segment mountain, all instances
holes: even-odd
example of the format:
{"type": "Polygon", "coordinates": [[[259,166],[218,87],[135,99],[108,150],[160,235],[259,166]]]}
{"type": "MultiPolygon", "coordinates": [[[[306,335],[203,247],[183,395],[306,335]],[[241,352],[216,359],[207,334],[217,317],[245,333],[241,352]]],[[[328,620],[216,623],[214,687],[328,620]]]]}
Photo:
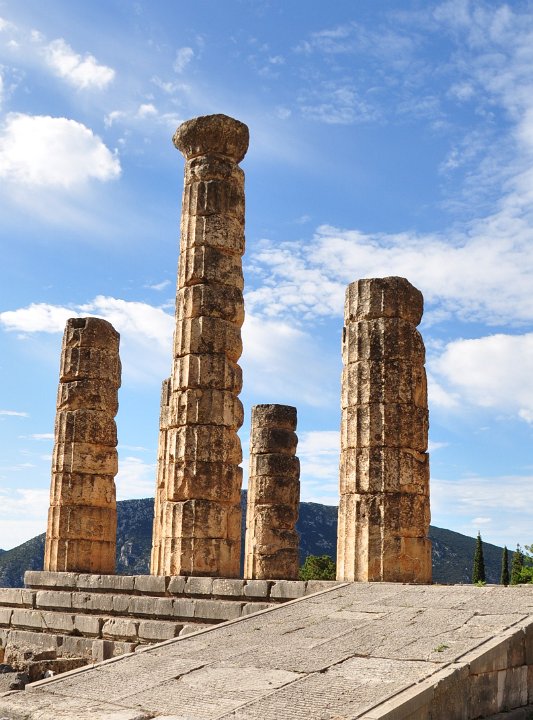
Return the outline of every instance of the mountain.
{"type": "MultiPolygon", "coordinates": [[[[149,564],[152,534],[153,510],[153,498],[117,502],[117,574],[144,574],[149,572],[149,564]]],[[[470,583],[472,565],[476,540],[455,532],[431,526],[430,533],[433,549],[433,580],[438,583],[470,583]]],[[[336,550],[337,508],[316,503],[301,502],[297,528],[300,534],[300,553],[301,563],[309,555],[328,555],[335,559],[336,550]]],[[[42,569],[45,536],[42,534],[8,551],[0,551],[0,587],[19,587],[23,585],[24,572],[29,569],[42,569]]],[[[484,542],[483,547],[487,580],[490,584],[499,582],[502,548],[484,542]]],[[[242,507],[246,505],[246,492],[242,493],[242,507]]]]}

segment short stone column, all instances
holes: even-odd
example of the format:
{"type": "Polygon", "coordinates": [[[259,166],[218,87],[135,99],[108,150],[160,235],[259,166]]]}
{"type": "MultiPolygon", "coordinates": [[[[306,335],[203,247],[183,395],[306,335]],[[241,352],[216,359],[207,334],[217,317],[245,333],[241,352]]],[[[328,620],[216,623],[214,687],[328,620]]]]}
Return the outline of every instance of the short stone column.
{"type": "Polygon", "coordinates": [[[244,578],[249,579],[297,579],[299,567],[299,537],[295,527],[298,517],[300,490],[299,474],[300,470],[299,460],[295,455],[297,444],[296,428],[297,422],[297,411],[295,407],[273,404],[253,406],[250,442],[250,472],[247,499],[244,578]]]}
{"type": "Polygon", "coordinates": [[[117,432],[114,418],[118,410],[118,390],[120,386],[121,370],[119,355],[119,335],[108,321],[90,317],[68,319],[63,339],[55,428],[55,443],[53,452],[50,503],[45,549],[44,569],[50,571],[70,571],[113,574],[115,570],[116,527],[116,498],[114,478],[117,472],[117,432]]]}
{"type": "Polygon", "coordinates": [[[172,394],[170,377],[162,382],[160,410],[160,418],[158,448],[158,455],[156,485],[154,503],[154,516],[152,537],[151,568],[159,568],[161,564],[162,540],[167,483],[166,466],[165,460],[167,453],[168,431],[170,424],[170,402],[172,394]]]}
{"type": "Polygon", "coordinates": [[[153,574],[170,574],[238,577],[240,573],[241,518],[240,495],[242,483],[242,450],[237,432],[243,421],[243,408],[238,396],[242,386],[242,372],[237,362],[242,352],[241,329],[244,318],[242,258],[244,251],[244,174],[238,165],[248,148],[248,127],[224,114],[194,118],[182,124],[173,136],[174,144],[186,158],[182,214],[173,364],[164,443],[160,442],[158,482],[163,484],[154,524],[154,549],[151,568],[153,574]]]}
{"type": "Polygon", "coordinates": [[[349,285],[346,294],[342,350],[343,360],[339,523],[338,530],[337,579],[348,581],[382,581],[431,583],[431,545],[428,537],[430,517],[429,493],[428,417],[424,343],[416,327],[421,321],[423,310],[423,295],[404,278],[389,277],[377,279],[363,279],[349,285]]]}

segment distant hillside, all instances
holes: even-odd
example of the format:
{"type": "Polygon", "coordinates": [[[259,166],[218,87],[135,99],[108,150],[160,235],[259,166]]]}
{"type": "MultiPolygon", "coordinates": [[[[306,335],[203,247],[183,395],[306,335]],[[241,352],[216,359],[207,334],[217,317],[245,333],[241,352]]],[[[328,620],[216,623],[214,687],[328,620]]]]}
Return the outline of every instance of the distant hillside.
{"type": "MultiPolygon", "coordinates": [[[[144,574],[149,572],[150,551],[151,547],[153,514],[153,498],[117,502],[117,573],[122,574],[144,574]]],[[[470,583],[475,539],[455,532],[430,526],[430,531],[433,547],[433,580],[439,583],[470,583]]],[[[337,524],[337,507],[302,501],[297,528],[300,534],[300,554],[301,562],[309,555],[327,554],[335,560],[337,524]]],[[[23,585],[24,572],[29,569],[42,569],[44,546],[44,533],[9,551],[0,551],[0,587],[18,587],[23,585]]],[[[493,583],[499,581],[502,548],[483,542],[487,581],[493,583]]],[[[244,491],[241,503],[245,506],[246,496],[244,491]]]]}

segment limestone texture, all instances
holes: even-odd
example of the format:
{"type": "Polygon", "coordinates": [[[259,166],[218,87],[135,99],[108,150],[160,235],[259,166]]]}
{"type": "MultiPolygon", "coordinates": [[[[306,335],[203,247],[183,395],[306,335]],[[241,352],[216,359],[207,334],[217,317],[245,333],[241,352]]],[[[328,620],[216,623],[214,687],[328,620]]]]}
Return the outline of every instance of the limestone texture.
{"type": "Polygon", "coordinates": [[[297,444],[296,428],[297,424],[297,412],[295,407],[273,404],[253,406],[250,442],[250,473],[247,498],[244,577],[248,579],[282,579],[293,580],[298,578],[299,560],[299,537],[295,527],[298,516],[300,489],[299,475],[300,471],[299,460],[295,455],[297,444]]]}
{"type": "Polygon", "coordinates": [[[428,536],[430,524],[427,383],[424,365],[425,353],[423,341],[416,327],[422,319],[423,295],[403,277],[361,279],[349,285],[346,292],[342,353],[340,496],[337,557],[337,579],[345,581],[377,581],[431,583],[431,544],[428,536]]]}
{"type": "Polygon", "coordinates": [[[121,379],[121,366],[119,356],[119,335],[109,322],[90,317],[69,319],[63,336],[57,404],[49,511],[45,548],[44,569],[50,571],[69,571],[113,574],[115,569],[116,523],[116,499],[114,478],[117,472],[117,435],[115,419],[118,408],[118,391],[121,379]]]}
{"type": "Polygon", "coordinates": [[[242,351],[241,328],[244,318],[242,258],[244,251],[244,174],[238,165],[246,153],[249,134],[246,125],[224,115],[211,115],[188,120],[177,129],[173,141],[186,159],[181,222],[181,231],[172,373],[170,378],[163,383],[151,568],[152,575],[213,576],[238,577],[240,568],[240,493],[242,482],[242,450],[237,432],[243,421],[243,408],[238,396],[242,387],[242,372],[238,363],[242,351]]]}

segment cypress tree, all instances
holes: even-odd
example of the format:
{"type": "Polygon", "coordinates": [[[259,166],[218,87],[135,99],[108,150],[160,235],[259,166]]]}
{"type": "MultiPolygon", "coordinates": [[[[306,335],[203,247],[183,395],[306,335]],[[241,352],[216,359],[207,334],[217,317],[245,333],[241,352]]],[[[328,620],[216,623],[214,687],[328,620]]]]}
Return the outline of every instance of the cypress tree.
{"type": "Polygon", "coordinates": [[[524,560],[524,556],[522,552],[519,544],[517,544],[517,548],[513,555],[511,567],[511,575],[510,584],[513,585],[519,584],[521,571],[523,566],[524,560]]]}
{"type": "Polygon", "coordinates": [[[485,582],[485,569],[483,552],[482,541],[481,537],[479,532],[478,532],[474,557],[472,579],[472,583],[485,582]]]}
{"type": "Polygon", "coordinates": [[[508,551],[506,545],[503,550],[501,564],[501,569],[500,584],[504,585],[508,587],[510,578],[509,576],[508,557],[508,551]]]}

